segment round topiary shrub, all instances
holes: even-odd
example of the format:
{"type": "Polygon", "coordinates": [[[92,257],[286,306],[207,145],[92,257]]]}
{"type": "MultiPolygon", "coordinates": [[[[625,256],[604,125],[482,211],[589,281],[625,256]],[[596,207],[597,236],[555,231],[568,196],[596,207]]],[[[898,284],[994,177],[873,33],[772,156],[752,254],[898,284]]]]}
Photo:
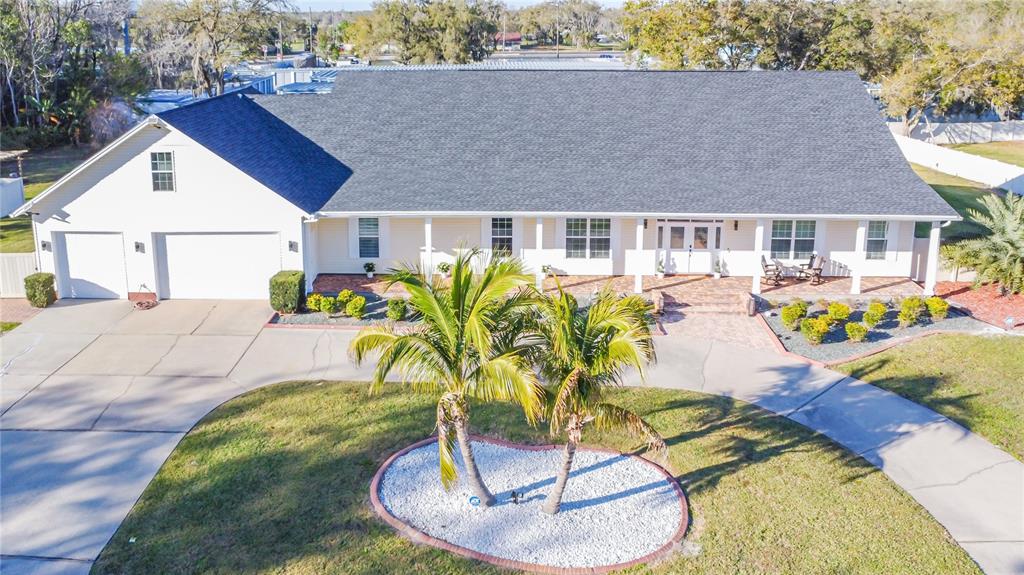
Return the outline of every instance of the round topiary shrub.
{"type": "Polygon", "coordinates": [[[850,322],[845,325],[845,329],[848,339],[853,342],[863,342],[866,338],[869,331],[863,324],[855,322],[850,322]]]}
{"type": "Polygon", "coordinates": [[[873,328],[884,319],[887,309],[885,305],[878,301],[874,301],[869,304],[867,311],[863,315],[864,322],[869,328],[873,328]]]}
{"type": "Polygon", "coordinates": [[[329,316],[336,315],[341,307],[337,299],[326,295],[321,297],[319,311],[329,316]]]}
{"type": "Polygon", "coordinates": [[[366,298],[362,296],[355,296],[345,305],[345,310],[348,315],[356,319],[361,319],[365,314],[366,302],[366,298]]]}
{"type": "Polygon", "coordinates": [[[407,303],[405,299],[399,298],[393,298],[388,300],[387,305],[386,317],[393,321],[400,321],[404,319],[407,313],[407,303]]]}
{"type": "Polygon", "coordinates": [[[900,327],[910,327],[917,323],[920,316],[924,308],[924,304],[921,298],[917,296],[912,296],[904,299],[900,305],[900,311],[898,315],[898,319],[900,327]]]}
{"type": "Polygon", "coordinates": [[[948,302],[940,297],[936,296],[932,296],[925,300],[925,304],[933,321],[940,321],[946,318],[950,307],[948,302]]]}
{"type": "Polygon", "coordinates": [[[795,331],[799,328],[802,319],[806,317],[807,313],[807,308],[806,304],[802,305],[798,305],[798,303],[793,303],[783,307],[781,311],[781,319],[783,324],[787,329],[795,331]]]}
{"type": "Polygon", "coordinates": [[[55,302],[57,298],[56,295],[54,273],[38,272],[26,276],[24,280],[24,285],[27,299],[33,307],[44,308],[55,302]]]}
{"type": "Polygon", "coordinates": [[[342,309],[355,297],[355,293],[351,290],[347,289],[342,289],[339,293],[336,298],[339,304],[342,309]]]}
{"type": "Polygon", "coordinates": [[[309,294],[306,298],[305,309],[310,312],[316,312],[320,310],[321,302],[324,296],[322,294],[314,292],[309,294]]]}
{"type": "Polygon", "coordinates": [[[831,302],[827,309],[827,314],[831,323],[838,323],[845,322],[849,317],[851,313],[851,310],[849,306],[840,302],[831,302]]]}
{"type": "Polygon", "coordinates": [[[826,315],[802,320],[800,326],[800,330],[810,344],[816,345],[820,344],[831,328],[831,324],[826,315]]]}

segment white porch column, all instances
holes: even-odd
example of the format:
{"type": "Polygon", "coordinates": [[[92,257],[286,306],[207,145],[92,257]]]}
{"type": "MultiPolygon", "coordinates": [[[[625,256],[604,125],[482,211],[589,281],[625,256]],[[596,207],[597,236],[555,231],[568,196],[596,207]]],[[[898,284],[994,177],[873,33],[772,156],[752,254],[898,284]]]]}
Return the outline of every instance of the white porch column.
{"type": "Polygon", "coordinates": [[[644,228],[645,218],[637,218],[636,223],[636,240],[635,244],[636,254],[634,260],[634,265],[636,266],[634,284],[634,293],[640,294],[643,290],[643,276],[642,272],[644,228]]]}
{"type": "Polygon", "coordinates": [[[535,267],[535,285],[538,290],[542,290],[544,277],[543,269],[543,217],[537,217],[535,221],[535,246],[536,250],[535,267]]]}
{"type": "Polygon", "coordinates": [[[852,280],[850,293],[856,295],[861,293],[862,266],[866,260],[865,256],[867,221],[861,220],[858,224],[856,235],[856,239],[855,250],[853,259],[852,280]]]}
{"type": "Polygon", "coordinates": [[[424,220],[425,248],[425,260],[424,264],[425,268],[424,273],[427,281],[432,281],[433,269],[432,253],[433,249],[432,244],[432,218],[427,216],[424,220]]]}
{"type": "Polygon", "coordinates": [[[939,250],[941,226],[941,222],[936,221],[932,223],[929,233],[929,238],[924,286],[924,295],[931,296],[935,294],[935,289],[937,278],[939,258],[939,250]]]}
{"type": "Polygon", "coordinates": [[[662,252],[660,255],[660,261],[661,261],[664,273],[668,273],[671,260],[670,233],[668,219],[662,224],[661,235],[662,252]]]}
{"type": "Polygon", "coordinates": [[[755,270],[752,280],[751,293],[756,295],[761,293],[761,279],[763,271],[761,267],[761,260],[764,250],[764,241],[765,219],[756,219],[754,247],[755,270]]]}

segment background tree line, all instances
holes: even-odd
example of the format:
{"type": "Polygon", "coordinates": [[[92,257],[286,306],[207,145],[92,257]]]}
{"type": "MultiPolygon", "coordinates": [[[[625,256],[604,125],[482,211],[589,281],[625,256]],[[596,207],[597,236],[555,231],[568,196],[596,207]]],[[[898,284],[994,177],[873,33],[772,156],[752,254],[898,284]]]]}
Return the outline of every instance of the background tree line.
{"type": "Polygon", "coordinates": [[[810,2],[801,0],[627,0],[623,24],[630,47],[638,58],[654,57],[663,69],[856,70],[865,81],[881,84],[881,97],[890,115],[902,119],[908,132],[928,109],[944,112],[992,108],[1003,119],[1019,117],[1024,109],[1024,0],[924,0],[913,2],[894,0],[835,0],[810,2]]]}

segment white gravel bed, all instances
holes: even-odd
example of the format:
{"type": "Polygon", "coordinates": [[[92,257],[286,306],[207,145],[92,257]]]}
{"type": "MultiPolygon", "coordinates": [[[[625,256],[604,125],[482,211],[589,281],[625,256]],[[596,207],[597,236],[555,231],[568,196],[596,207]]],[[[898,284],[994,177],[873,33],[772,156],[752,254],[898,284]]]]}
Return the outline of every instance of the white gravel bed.
{"type": "Polygon", "coordinates": [[[379,497],[386,508],[397,518],[433,536],[459,546],[496,557],[535,564],[563,567],[596,567],[627,562],[655,552],[674,537],[683,519],[679,496],[667,478],[655,467],[631,457],[578,449],[559,515],[551,516],[540,510],[545,497],[552,487],[562,454],[561,449],[527,450],[474,441],[474,454],[486,483],[499,502],[488,510],[470,505],[471,490],[463,482],[447,493],[440,483],[436,442],[417,448],[394,460],[381,479],[379,497]],[[518,505],[511,502],[512,491],[525,494],[518,505]]]}

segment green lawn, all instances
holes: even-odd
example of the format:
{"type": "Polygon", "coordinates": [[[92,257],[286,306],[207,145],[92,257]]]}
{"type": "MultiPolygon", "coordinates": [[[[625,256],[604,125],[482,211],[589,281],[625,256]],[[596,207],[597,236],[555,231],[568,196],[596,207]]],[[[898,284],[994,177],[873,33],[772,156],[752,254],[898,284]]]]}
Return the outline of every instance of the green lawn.
{"type": "MultiPolygon", "coordinates": [[[[36,152],[30,152],[23,157],[24,194],[26,200],[32,199],[70,171],[91,155],[95,150],[87,146],[76,147],[69,145],[36,152]]],[[[23,253],[35,251],[31,223],[28,217],[0,219],[0,253],[23,253]]]]}
{"type": "Polygon", "coordinates": [[[984,437],[1024,461],[1024,337],[1003,336],[938,335],[907,343],[877,355],[841,366],[837,369],[880,387],[892,391],[945,415],[984,437]]]}
{"type": "MultiPolygon", "coordinates": [[[[986,229],[971,220],[967,210],[971,208],[987,213],[982,204],[978,201],[980,197],[997,193],[990,188],[982,184],[940,172],[921,165],[911,164],[912,168],[925,182],[931,186],[965,219],[960,222],[955,222],[942,229],[941,233],[943,242],[950,242],[986,234],[986,229]]],[[[918,223],[915,233],[916,237],[927,237],[930,223],[918,223]]]]}
{"type": "Polygon", "coordinates": [[[1024,141],[1009,141],[1005,142],[997,142],[966,144],[957,144],[949,145],[948,147],[964,152],[1019,166],[1024,166],[1024,141]]]}
{"type": "MultiPolygon", "coordinates": [[[[403,539],[374,515],[367,500],[370,477],[389,454],[432,433],[436,407],[431,399],[392,391],[371,398],[364,383],[296,382],[263,388],[226,403],[200,422],[174,451],[98,559],[93,573],[145,573],[406,574],[496,574],[504,571],[403,539]]],[[[867,462],[799,425],[742,402],[720,397],[672,390],[634,389],[613,391],[608,399],[640,412],[665,435],[669,448],[667,467],[679,477],[691,501],[692,524],[687,538],[701,549],[697,556],[678,556],[632,573],[978,573],[976,566],[929,514],[867,462]]],[[[503,405],[474,405],[472,422],[478,431],[519,442],[547,442],[543,432],[525,425],[518,411],[503,405]]],[[[635,446],[614,436],[586,435],[589,442],[628,450],[635,446]]]]}
{"type": "Polygon", "coordinates": [[[19,322],[0,322],[0,333],[5,333],[14,329],[22,324],[19,322]]]}

